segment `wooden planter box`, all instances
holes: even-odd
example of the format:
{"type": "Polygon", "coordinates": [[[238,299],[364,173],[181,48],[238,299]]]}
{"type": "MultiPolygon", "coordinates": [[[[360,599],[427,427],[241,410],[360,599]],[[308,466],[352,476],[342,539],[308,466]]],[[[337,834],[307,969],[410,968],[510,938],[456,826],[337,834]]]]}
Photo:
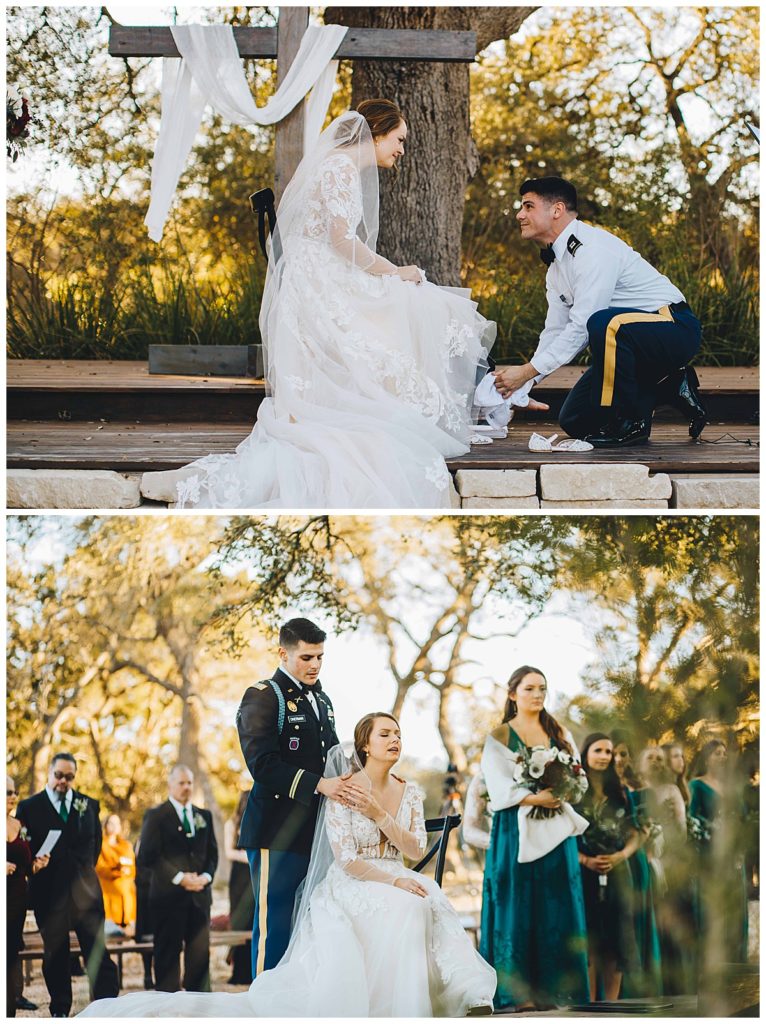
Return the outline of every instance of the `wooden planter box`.
{"type": "Polygon", "coordinates": [[[262,345],[199,345],[155,344],[149,346],[149,374],[172,374],[194,376],[245,376],[260,378],[264,376],[262,345]]]}

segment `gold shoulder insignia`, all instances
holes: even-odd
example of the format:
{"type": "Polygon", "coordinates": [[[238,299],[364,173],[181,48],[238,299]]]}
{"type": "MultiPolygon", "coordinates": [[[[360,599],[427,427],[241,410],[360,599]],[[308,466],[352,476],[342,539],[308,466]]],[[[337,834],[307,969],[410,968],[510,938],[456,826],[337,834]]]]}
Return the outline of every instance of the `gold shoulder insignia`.
{"type": "Polygon", "coordinates": [[[251,685],[255,688],[259,690],[263,690],[268,688],[268,684],[261,682],[257,682],[251,685]]]}

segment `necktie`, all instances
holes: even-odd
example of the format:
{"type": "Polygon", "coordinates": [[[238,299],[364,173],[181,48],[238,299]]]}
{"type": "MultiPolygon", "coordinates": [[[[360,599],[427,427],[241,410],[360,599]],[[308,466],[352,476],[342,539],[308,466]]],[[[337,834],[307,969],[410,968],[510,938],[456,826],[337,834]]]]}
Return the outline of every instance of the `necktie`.
{"type": "Polygon", "coordinates": [[[59,811],[60,815],[64,822],[68,821],[69,812],[67,808],[66,801],[66,795],[60,797],[60,807],[59,811]]]}
{"type": "Polygon", "coordinates": [[[546,266],[550,266],[555,260],[555,255],[553,251],[553,245],[549,244],[546,248],[540,250],[540,258],[546,266]]]}
{"type": "Polygon", "coordinates": [[[187,812],[187,808],[184,806],[182,814],[182,823],[185,834],[190,837],[192,833],[191,824],[189,820],[187,812]]]}

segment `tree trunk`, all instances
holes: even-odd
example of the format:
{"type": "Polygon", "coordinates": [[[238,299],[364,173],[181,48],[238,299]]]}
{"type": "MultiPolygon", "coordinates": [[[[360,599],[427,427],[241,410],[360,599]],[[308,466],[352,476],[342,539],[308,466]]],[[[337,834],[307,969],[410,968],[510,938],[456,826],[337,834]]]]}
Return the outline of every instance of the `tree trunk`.
{"type": "MultiPolygon", "coordinates": [[[[352,85],[352,107],[365,98],[384,97],[398,103],[409,129],[404,155],[398,175],[387,172],[381,174],[378,251],[398,265],[417,264],[435,283],[453,286],[460,285],[461,257],[461,237],[466,187],[479,165],[470,132],[469,65],[404,61],[354,61],[352,85]]],[[[325,22],[357,27],[427,30],[476,30],[478,49],[483,49],[494,39],[509,36],[535,8],[396,7],[344,8],[332,7],[325,10],[325,22]]]]}
{"type": "Polygon", "coordinates": [[[199,738],[200,726],[199,712],[200,702],[190,685],[185,685],[186,695],[183,699],[178,760],[194,773],[195,785],[194,800],[211,811],[215,835],[219,851],[219,867],[216,873],[216,878],[228,880],[230,864],[224,855],[224,846],[223,817],[214,795],[207,770],[200,758],[199,738]]]}

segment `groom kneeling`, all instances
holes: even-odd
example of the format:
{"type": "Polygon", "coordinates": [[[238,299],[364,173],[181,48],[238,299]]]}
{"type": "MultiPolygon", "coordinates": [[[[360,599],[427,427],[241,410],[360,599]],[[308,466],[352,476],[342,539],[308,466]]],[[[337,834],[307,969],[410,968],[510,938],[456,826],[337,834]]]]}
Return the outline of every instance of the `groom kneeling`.
{"type": "Polygon", "coordinates": [[[696,372],[687,363],[700,350],[701,328],[680,291],[624,242],[605,230],[578,221],[576,188],[569,181],[555,176],[525,181],[521,187],[522,205],[517,215],[522,237],[542,246],[540,257],[548,268],[546,278],[548,311],[544,328],[531,361],[521,366],[501,367],[495,371],[497,386],[503,398],[530,387],[561,366],[570,363],[586,346],[590,346],[592,363],[566,398],[559,415],[560,426],[571,436],[584,439],[598,447],[617,447],[648,440],[654,407],[669,403],[687,416],[691,438],[698,438],[706,422],[706,412],[700,400],[696,372]]]}

